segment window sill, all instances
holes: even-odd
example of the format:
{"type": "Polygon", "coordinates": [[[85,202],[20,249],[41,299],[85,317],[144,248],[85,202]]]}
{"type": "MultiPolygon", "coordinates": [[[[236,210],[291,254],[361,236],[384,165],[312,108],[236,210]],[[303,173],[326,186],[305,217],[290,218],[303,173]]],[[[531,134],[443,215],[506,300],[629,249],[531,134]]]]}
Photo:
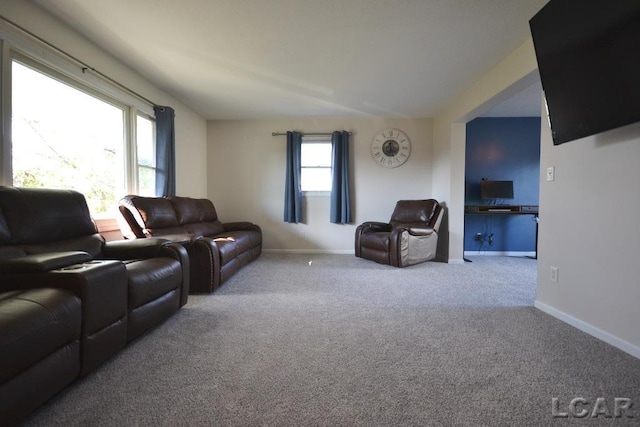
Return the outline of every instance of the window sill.
{"type": "Polygon", "coordinates": [[[96,224],[99,232],[112,231],[119,231],[119,225],[117,219],[113,218],[104,217],[102,218],[93,218],[96,224]]]}
{"type": "Polygon", "coordinates": [[[330,197],[331,193],[330,191],[303,191],[302,194],[303,197],[330,197]]]}
{"type": "Polygon", "coordinates": [[[117,218],[94,218],[99,233],[108,241],[115,240],[119,240],[123,238],[118,222],[117,218]]]}

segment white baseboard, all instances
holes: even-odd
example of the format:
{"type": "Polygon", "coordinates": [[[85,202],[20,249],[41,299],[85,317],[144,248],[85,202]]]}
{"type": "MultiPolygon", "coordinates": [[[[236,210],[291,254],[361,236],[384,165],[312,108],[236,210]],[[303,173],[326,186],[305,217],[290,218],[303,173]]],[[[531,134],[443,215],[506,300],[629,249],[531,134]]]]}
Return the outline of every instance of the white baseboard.
{"type": "Polygon", "coordinates": [[[613,346],[639,359],[640,359],[640,346],[635,345],[601,329],[563,312],[549,305],[536,300],[534,306],[540,310],[568,324],[613,346]]]}
{"type": "Polygon", "coordinates": [[[349,249],[341,250],[315,249],[262,249],[263,252],[272,253],[298,254],[340,254],[353,255],[355,254],[354,250],[347,250],[349,249]]]}
{"type": "MultiPolygon", "coordinates": [[[[271,253],[298,254],[334,254],[355,255],[355,251],[347,249],[343,250],[334,250],[312,249],[262,249],[262,252],[271,253]]],[[[452,259],[446,260],[439,257],[434,261],[452,264],[464,264],[464,259],[452,259]]]]}
{"type": "MultiPolygon", "coordinates": [[[[263,252],[268,253],[300,254],[336,254],[355,255],[354,250],[344,249],[346,250],[332,249],[262,249],[263,252]]],[[[524,252],[502,251],[483,252],[465,251],[463,256],[475,256],[479,255],[486,256],[518,256],[523,257],[527,256],[531,257],[535,257],[535,252],[524,252]]],[[[450,259],[446,260],[438,258],[437,262],[444,262],[450,264],[463,264],[465,263],[464,259],[450,259]]]]}
{"type": "Polygon", "coordinates": [[[536,251],[464,251],[464,257],[471,256],[504,256],[525,257],[536,257],[536,251]]]}

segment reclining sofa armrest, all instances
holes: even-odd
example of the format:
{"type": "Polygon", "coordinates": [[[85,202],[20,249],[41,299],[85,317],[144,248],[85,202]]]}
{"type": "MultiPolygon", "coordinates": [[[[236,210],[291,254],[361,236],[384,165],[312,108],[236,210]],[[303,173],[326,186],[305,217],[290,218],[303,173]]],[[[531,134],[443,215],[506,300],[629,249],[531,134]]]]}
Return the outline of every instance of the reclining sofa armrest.
{"type": "Polygon", "coordinates": [[[391,229],[391,224],[387,223],[372,221],[368,221],[361,224],[356,227],[354,242],[355,250],[355,257],[362,257],[361,236],[368,233],[373,232],[389,232],[391,229]]]}
{"type": "Polygon", "coordinates": [[[372,221],[367,221],[358,226],[364,232],[390,232],[392,228],[391,224],[387,223],[372,221]]]}
{"type": "Polygon", "coordinates": [[[400,226],[395,228],[391,231],[390,238],[390,242],[391,246],[397,247],[398,242],[403,238],[403,232],[410,236],[420,237],[429,236],[435,233],[437,234],[433,228],[429,227],[422,227],[400,226]]]}
{"type": "Polygon", "coordinates": [[[257,231],[261,232],[261,228],[257,225],[253,223],[246,221],[237,221],[239,222],[234,222],[222,223],[223,227],[226,232],[233,231],[241,231],[248,230],[257,231]]]}
{"type": "MultiPolygon", "coordinates": [[[[191,269],[190,264],[190,259],[187,250],[183,244],[175,242],[165,242],[160,249],[159,256],[171,258],[175,259],[180,263],[182,272],[182,278],[180,294],[180,307],[184,306],[187,302],[190,288],[190,273],[191,269]]],[[[148,238],[143,240],[149,240],[148,238]]]]}
{"type": "Polygon", "coordinates": [[[221,270],[219,249],[214,237],[204,237],[196,240],[190,253],[191,270],[193,279],[190,287],[191,293],[210,293],[220,286],[221,276],[221,270]]]}
{"type": "Polygon", "coordinates": [[[181,233],[177,234],[162,234],[155,237],[163,239],[173,243],[178,243],[188,249],[193,245],[194,241],[201,237],[197,235],[192,233],[181,233]]]}
{"type": "Polygon", "coordinates": [[[404,267],[434,258],[437,244],[437,233],[432,227],[413,227],[409,225],[394,228],[390,235],[389,249],[390,257],[390,265],[398,267],[404,267]]]}
{"type": "Polygon", "coordinates": [[[181,264],[182,279],[180,301],[180,307],[185,305],[187,301],[189,291],[190,275],[190,265],[187,251],[182,244],[173,242],[160,237],[150,237],[150,238],[130,240],[122,240],[106,242],[103,248],[102,257],[105,259],[115,259],[123,261],[130,260],[163,257],[171,258],[176,260],[181,264]]]}
{"type": "Polygon", "coordinates": [[[432,228],[428,227],[426,228],[410,227],[405,229],[410,235],[415,236],[428,236],[433,234],[437,232],[432,228]]]}
{"type": "Polygon", "coordinates": [[[0,273],[28,273],[45,272],[69,266],[75,264],[86,262],[92,259],[88,253],[80,251],[71,251],[67,252],[54,252],[39,254],[34,254],[0,261],[0,273]]]}
{"type": "Polygon", "coordinates": [[[102,257],[106,259],[128,260],[152,258],[161,256],[162,247],[169,242],[167,239],[159,238],[148,238],[144,239],[126,240],[110,241],[105,243],[102,253],[102,257]]]}

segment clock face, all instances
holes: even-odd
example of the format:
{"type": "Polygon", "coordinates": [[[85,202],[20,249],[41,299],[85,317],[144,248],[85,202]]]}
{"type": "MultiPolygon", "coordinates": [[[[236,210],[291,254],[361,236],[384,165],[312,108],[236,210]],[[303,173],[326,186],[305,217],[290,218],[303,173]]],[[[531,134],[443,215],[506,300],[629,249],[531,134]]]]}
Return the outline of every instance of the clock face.
{"type": "Polygon", "coordinates": [[[411,150],[411,145],[408,136],[401,130],[393,128],[389,128],[381,131],[376,134],[371,144],[371,154],[373,159],[381,166],[388,168],[394,168],[402,165],[408,160],[411,150]]]}

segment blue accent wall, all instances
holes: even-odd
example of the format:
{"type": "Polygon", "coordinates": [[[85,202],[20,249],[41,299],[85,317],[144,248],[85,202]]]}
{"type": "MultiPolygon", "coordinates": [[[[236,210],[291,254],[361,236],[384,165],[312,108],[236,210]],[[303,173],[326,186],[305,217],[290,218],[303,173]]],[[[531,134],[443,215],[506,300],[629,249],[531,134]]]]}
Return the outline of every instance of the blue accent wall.
{"type": "MultiPolygon", "coordinates": [[[[466,184],[465,205],[503,204],[510,205],[539,205],[540,143],[540,117],[525,117],[523,118],[477,118],[467,124],[466,131],[466,153],[465,178],[466,184]],[[480,199],[480,183],[482,179],[493,180],[513,180],[514,199],[492,201],[480,199]]],[[[536,224],[532,215],[465,215],[464,251],[475,251],[531,252],[535,250],[536,224]],[[485,238],[484,242],[475,241],[476,233],[482,233],[485,238]],[[493,233],[493,244],[489,245],[486,238],[493,233]]]]}

